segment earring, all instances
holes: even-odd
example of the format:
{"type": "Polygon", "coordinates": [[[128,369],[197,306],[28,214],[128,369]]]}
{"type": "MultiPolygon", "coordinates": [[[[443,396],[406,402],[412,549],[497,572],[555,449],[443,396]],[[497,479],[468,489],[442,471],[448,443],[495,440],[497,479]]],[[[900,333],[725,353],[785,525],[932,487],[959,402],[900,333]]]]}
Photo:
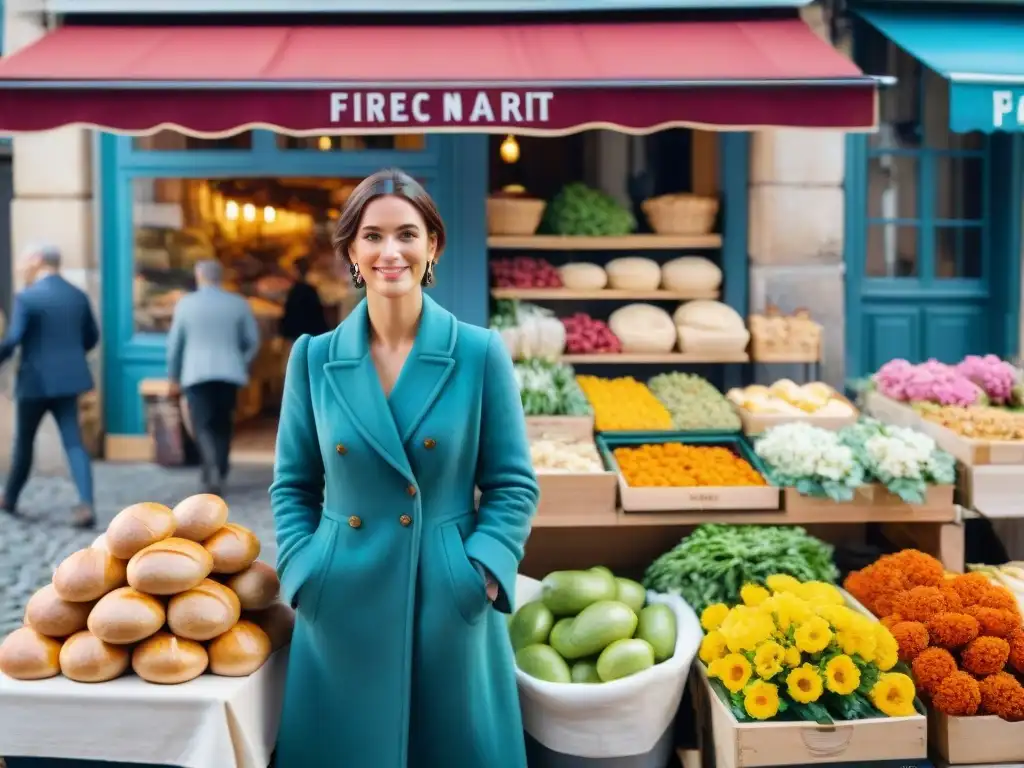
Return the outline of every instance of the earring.
{"type": "Polygon", "coordinates": [[[434,261],[428,262],[428,263],[421,282],[422,286],[431,286],[434,282],[434,261]]]}
{"type": "Polygon", "coordinates": [[[350,271],[353,284],[357,289],[365,286],[365,280],[361,274],[358,265],[354,264],[350,264],[350,271]]]}

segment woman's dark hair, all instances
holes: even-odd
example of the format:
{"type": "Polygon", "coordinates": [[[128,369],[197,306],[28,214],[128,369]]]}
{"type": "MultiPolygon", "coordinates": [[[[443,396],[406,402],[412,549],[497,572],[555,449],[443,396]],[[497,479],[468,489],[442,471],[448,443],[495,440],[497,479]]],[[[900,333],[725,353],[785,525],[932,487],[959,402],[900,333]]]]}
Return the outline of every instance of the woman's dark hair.
{"type": "Polygon", "coordinates": [[[350,262],[349,249],[355,239],[366,208],[372,201],[385,196],[396,196],[405,199],[419,212],[425,223],[428,233],[436,239],[436,259],[441,255],[446,243],[446,235],[444,225],[433,199],[417,181],[400,169],[383,169],[364,179],[351,193],[338,220],[332,239],[332,244],[338,256],[346,262],[350,262]]]}

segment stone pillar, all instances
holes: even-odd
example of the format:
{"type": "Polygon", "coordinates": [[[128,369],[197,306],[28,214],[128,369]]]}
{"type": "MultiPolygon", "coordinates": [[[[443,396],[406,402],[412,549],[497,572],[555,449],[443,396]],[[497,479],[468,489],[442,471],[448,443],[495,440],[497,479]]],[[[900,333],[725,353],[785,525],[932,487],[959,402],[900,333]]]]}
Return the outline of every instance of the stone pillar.
{"type": "MultiPolygon", "coordinates": [[[[93,203],[91,153],[91,132],[79,129],[61,129],[56,131],[18,136],[13,139],[12,153],[14,197],[11,212],[12,250],[15,258],[28,243],[41,240],[56,244],[63,253],[65,278],[88,292],[99,320],[100,289],[98,263],[94,237],[96,226],[93,203]]],[[[41,14],[17,13],[15,3],[6,3],[4,53],[11,53],[40,39],[46,32],[41,14]]],[[[6,474],[13,435],[13,365],[6,365],[0,380],[0,473],[6,474]]],[[[59,436],[52,419],[46,419],[35,444],[35,471],[48,474],[66,472],[59,436]]],[[[96,443],[102,428],[98,392],[84,396],[83,418],[87,443],[96,443]]],[[[101,359],[98,348],[92,355],[91,363],[98,386],[100,381],[101,359]]],[[[15,291],[22,287],[15,278],[15,291]]]]}
{"type": "MultiPolygon", "coordinates": [[[[839,131],[785,130],[755,132],[752,138],[749,201],[750,312],[761,312],[769,302],[777,305],[786,313],[805,306],[825,328],[822,379],[837,387],[843,385],[845,345],[844,271],[844,188],[845,134],[839,131]]],[[[772,369],[758,370],[758,378],[773,379],[790,373],[772,369]]]]}

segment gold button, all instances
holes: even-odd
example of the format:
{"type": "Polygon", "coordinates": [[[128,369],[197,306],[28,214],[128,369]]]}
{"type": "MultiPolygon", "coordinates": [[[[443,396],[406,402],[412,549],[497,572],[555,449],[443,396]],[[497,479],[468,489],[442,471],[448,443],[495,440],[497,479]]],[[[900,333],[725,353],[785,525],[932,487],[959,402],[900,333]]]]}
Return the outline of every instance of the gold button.
{"type": "Polygon", "coordinates": [[[347,454],[347,447],[343,444],[339,443],[336,447],[336,451],[339,455],[343,455],[347,454]]]}
{"type": "Polygon", "coordinates": [[[408,527],[412,522],[412,518],[408,515],[403,515],[399,518],[401,526],[408,527]]]}
{"type": "Polygon", "coordinates": [[[357,529],[361,527],[362,523],[361,518],[357,516],[353,515],[348,518],[348,523],[352,528],[357,529]]]}
{"type": "Polygon", "coordinates": [[[410,497],[414,497],[416,495],[417,491],[415,487],[416,486],[410,485],[407,488],[407,492],[410,497]]]}
{"type": "Polygon", "coordinates": [[[423,442],[424,447],[429,450],[434,448],[436,445],[436,441],[432,438],[426,438],[423,442]]]}

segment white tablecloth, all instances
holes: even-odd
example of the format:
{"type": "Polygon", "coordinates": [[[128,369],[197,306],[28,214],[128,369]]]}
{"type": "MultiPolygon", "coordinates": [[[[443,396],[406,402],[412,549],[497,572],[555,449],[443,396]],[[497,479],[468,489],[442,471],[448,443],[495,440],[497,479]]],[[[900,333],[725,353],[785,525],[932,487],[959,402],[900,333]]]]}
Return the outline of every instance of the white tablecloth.
{"type": "Polygon", "coordinates": [[[259,671],[244,679],[204,675],[186,684],[166,686],[150,684],[132,675],[102,684],[79,684],[62,677],[41,681],[16,681],[0,675],[0,755],[8,757],[42,757],[167,765],[188,768],[267,768],[277,735],[287,667],[288,648],[276,652],[259,671]]]}

